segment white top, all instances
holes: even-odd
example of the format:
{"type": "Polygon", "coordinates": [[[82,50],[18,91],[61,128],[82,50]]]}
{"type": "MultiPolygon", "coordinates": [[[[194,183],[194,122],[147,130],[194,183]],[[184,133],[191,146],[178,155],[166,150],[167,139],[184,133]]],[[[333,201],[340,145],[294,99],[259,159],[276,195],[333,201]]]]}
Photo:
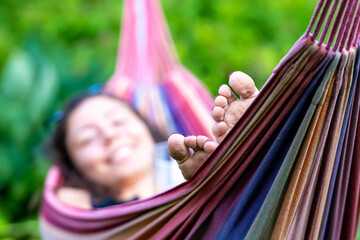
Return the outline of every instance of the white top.
{"type": "Polygon", "coordinates": [[[160,191],[164,191],[176,186],[185,181],[184,177],[183,177],[176,161],[170,157],[168,151],[167,142],[160,142],[155,145],[155,150],[156,154],[154,163],[155,171],[155,184],[156,188],[160,191]]]}

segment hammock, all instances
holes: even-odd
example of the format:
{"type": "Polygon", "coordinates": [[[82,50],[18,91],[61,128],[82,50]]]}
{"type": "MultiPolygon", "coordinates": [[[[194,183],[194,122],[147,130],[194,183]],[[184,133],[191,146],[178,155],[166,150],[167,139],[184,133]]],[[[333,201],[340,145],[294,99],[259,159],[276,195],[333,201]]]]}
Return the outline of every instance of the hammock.
{"type": "Polygon", "coordinates": [[[154,126],[166,136],[174,132],[178,132],[187,135],[199,135],[212,136],[211,129],[213,121],[209,114],[213,104],[213,100],[205,88],[201,85],[200,81],[180,64],[160,6],[156,0],[124,0],[124,6],[121,39],[118,53],[116,70],[106,87],[107,91],[132,104],[148,122],[154,126]]]}
{"type": "Polygon", "coordinates": [[[166,192],[161,193],[151,198],[97,210],[84,210],[72,208],[58,201],[53,191],[61,181],[58,169],[52,168],[46,182],[41,218],[43,237],[50,239],[185,239],[355,239],[359,219],[360,161],[360,125],[359,118],[360,96],[359,67],[359,46],[355,43],[359,36],[360,7],[358,1],[320,0],[306,32],[296,43],[275,69],[255,100],[215,151],[190,180],[166,192]]]}

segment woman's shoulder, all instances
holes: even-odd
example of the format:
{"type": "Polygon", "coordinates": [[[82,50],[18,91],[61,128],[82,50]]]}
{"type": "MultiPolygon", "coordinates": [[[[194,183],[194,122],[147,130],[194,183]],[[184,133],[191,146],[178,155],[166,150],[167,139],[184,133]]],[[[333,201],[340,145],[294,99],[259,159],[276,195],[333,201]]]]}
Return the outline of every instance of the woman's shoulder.
{"type": "Polygon", "coordinates": [[[71,206],[83,209],[92,209],[91,201],[91,197],[89,192],[83,189],[71,187],[63,186],[57,189],[56,194],[59,200],[62,202],[71,206]]]}

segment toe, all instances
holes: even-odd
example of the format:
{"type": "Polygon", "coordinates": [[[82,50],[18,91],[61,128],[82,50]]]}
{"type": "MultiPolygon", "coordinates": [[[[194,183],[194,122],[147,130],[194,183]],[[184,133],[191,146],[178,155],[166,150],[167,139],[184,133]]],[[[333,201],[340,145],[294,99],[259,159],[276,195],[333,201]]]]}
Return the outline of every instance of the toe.
{"type": "Polygon", "coordinates": [[[168,140],[168,148],[170,156],[174,159],[179,162],[182,162],[189,158],[191,154],[188,147],[185,144],[185,137],[179,134],[174,134],[170,136],[168,140]]]}
{"type": "Polygon", "coordinates": [[[188,136],[186,137],[185,138],[185,144],[187,147],[195,149],[197,146],[196,136],[188,136]]]}
{"type": "Polygon", "coordinates": [[[225,112],[224,108],[223,108],[216,106],[215,106],[212,111],[212,115],[213,119],[217,122],[223,121],[224,119],[225,112]]]}
{"type": "Polygon", "coordinates": [[[219,144],[215,141],[207,141],[204,145],[204,150],[205,152],[210,153],[214,152],[217,147],[219,144]]]}
{"type": "Polygon", "coordinates": [[[228,106],[227,98],[221,95],[219,95],[215,98],[214,103],[214,105],[218,107],[224,108],[228,106]]]}
{"type": "Polygon", "coordinates": [[[227,100],[228,104],[230,104],[238,99],[233,92],[229,86],[225,84],[221,85],[218,91],[219,95],[225,97],[227,100]]]}
{"type": "Polygon", "coordinates": [[[203,149],[206,142],[210,140],[208,137],[202,136],[198,136],[196,140],[197,142],[197,146],[201,149],[203,149]]]}
{"type": "Polygon", "coordinates": [[[233,73],[232,73],[229,79],[229,83],[231,87],[241,98],[246,99],[252,98],[256,96],[258,92],[258,91],[252,78],[243,72],[238,71],[233,73]]]}
{"type": "Polygon", "coordinates": [[[212,127],[212,132],[215,137],[218,141],[219,143],[219,138],[225,135],[228,129],[228,127],[226,123],[224,122],[218,122],[220,123],[215,123],[212,127]]]}

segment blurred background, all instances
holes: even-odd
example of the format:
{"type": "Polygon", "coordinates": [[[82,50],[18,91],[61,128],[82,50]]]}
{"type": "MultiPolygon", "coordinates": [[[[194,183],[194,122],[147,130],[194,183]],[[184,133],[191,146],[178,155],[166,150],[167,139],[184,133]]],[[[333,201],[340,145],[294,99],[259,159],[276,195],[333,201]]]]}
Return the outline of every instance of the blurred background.
{"type": "MultiPolygon", "coordinates": [[[[43,146],[53,127],[51,119],[53,115],[69,97],[95,83],[107,81],[114,70],[119,36],[122,6],[122,0],[67,0],[59,1],[37,0],[0,0],[0,239],[39,239],[37,216],[41,199],[43,181],[51,162],[43,156],[43,146]]],[[[257,87],[261,88],[273,69],[294,43],[304,33],[316,4],[316,0],[199,0],[195,1],[173,0],[161,0],[162,5],[178,52],[182,63],[202,81],[215,96],[219,85],[226,82],[230,73],[239,69],[249,74],[256,82],[257,87]]]]}

